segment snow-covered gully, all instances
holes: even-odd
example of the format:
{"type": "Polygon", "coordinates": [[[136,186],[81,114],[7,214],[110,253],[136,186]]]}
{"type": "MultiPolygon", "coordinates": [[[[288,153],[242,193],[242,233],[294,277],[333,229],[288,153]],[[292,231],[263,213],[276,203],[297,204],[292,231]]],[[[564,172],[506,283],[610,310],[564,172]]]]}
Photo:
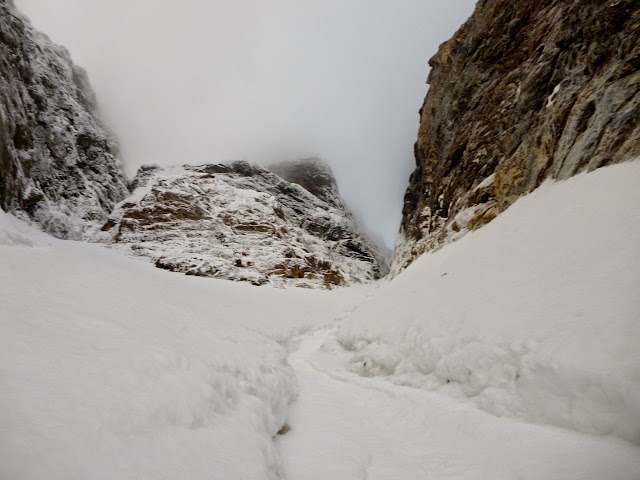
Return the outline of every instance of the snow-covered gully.
{"type": "Polygon", "coordinates": [[[451,400],[439,394],[406,387],[395,386],[379,378],[366,378],[351,373],[347,370],[350,354],[336,340],[336,326],[303,335],[299,338],[299,346],[289,357],[289,362],[295,370],[299,384],[299,397],[292,406],[288,420],[289,431],[277,439],[287,479],[422,479],[621,479],[636,480],[640,467],[637,448],[621,440],[587,435],[550,426],[529,424],[520,421],[495,417],[469,405],[451,400]]]}
{"type": "Polygon", "coordinates": [[[640,479],[640,318],[638,251],[640,232],[640,162],[631,162],[541,187],[512,206],[489,225],[432,254],[424,255],[391,281],[334,290],[278,289],[170,273],[98,245],[56,240],[0,211],[0,480],[224,479],[271,480],[355,479],[628,480],[640,479]]]}
{"type": "Polygon", "coordinates": [[[278,439],[288,479],[395,479],[399,478],[460,479],[640,479],[640,427],[638,361],[640,270],[638,264],[640,161],[598,170],[560,183],[547,183],[509,208],[489,225],[432,254],[424,255],[394,280],[381,282],[359,306],[327,328],[299,337],[299,348],[288,357],[299,382],[299,397],[291,407],[288,420],[290,431],[278,439]]]}

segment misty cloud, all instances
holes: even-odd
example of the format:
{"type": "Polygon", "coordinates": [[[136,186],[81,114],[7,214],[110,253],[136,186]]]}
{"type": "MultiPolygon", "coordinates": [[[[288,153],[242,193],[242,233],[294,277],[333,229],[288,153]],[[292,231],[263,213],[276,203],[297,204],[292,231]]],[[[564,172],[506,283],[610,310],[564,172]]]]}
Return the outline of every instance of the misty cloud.
{"type": "Polygon", "coordinates": [[[412,147],[417,135],[418,112],[427,88],[428,60],[472,12],[474,1],[401,0],[397,1],[365,0],[181,1],[155,0],[16,0],[16,5],[31,18],[35,26],[69,49],[76,62],[88,70],[106,121],[120,139],[127,174],[132,176],[140,165],[149,163],[170,164],[217,162],[242,158],[263,163],[312,155],[321,156],[332,165],[344,197],[368,227],[392,244],[399,225],[403,193],[413,166],[412,147]]]}

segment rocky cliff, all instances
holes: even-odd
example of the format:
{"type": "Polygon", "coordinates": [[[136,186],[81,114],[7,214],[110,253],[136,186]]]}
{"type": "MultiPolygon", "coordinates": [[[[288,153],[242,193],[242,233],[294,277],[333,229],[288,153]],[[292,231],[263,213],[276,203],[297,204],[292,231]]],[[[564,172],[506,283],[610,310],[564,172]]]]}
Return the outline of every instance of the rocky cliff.
{"type": "Polygon", "coordinates": [[[34,29],[9,0],[0,0],[0,207],[38,225],[56,237],[92,241],[104,241],[152,260],[158,267],[182,273],[281,286],[330,287],[374,280],[385,274],[387,267],[376,246],[361,233],[340,195],[330,167],[316,158],[274,165],[268,170],[242,161],[230,164],[172,168],[142,167],[132,183],[130,195],[117,154],[117,142],[101,125],[96,111],[96,100],[84,71],[72,63],[68,52],[34,29]]]}
{"type": "Polygon", "coordinates": [[[128,194],[120,162],[115,158],[116,142],[101,125],[97,117],[95,96],[82,69],[74,65],[66,49],[52,43],[46,36],[34,30],[26,18],[17,12],[10,1],[0,0],[0,208],[37,223],[46,231],[59,238],[88,239],[103,225],[114,206],[128,194]]]}
{"type": "Polygon", "coordinates": [[[314,159],[273,166],[280,176],[262,167],[241,161],[228,164],[177,167],[173,168],[141,167],[133,183],[133,195],[118,206],[104,227],[103,240],[128,251],[151,259],[158,267],[187,274],[250,282],[257,285],[293,286],[329,288],[372,280],[386,274],[386,265],[376,246],[361,233],[340,196],[331,171],[327,165],[314,159]]]}
{"type": "Polygon", "coordinates": [[[399,271],[425,251],[433,249],[487,223],[521,196],[536,188],[547,178],[564,179],[581,172],[640,156],[640,3],[636,0],[542,0],[533,2],[520,0],[480,0],[473,15],[430,61],[429,91],[422,108],[418,138],[415,148],[416,167],[406,193],[400,234],[395,253],[393,269],[399,271]]]}

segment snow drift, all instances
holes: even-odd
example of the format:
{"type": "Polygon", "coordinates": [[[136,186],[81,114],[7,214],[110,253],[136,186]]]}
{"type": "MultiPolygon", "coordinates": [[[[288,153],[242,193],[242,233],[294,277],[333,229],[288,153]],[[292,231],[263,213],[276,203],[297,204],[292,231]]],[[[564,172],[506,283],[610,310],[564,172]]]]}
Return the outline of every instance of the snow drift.
{"type": "Polygon", "coordinates": [[[527,197],[522,198],[489,225],[434,253],[422,255],[411,267],[380,289],[378,294],[340,324],[338,341],[353,352],[350,369],[365,376],[381,375],[396,384],[441,391],[456,397],[471,399],[476,405],[495,414],[522,418],[528,421],[548,423],[594,434],[612,434],[640,444],[640,238],[640,160],[581,175],[561,183],[547,182],[527,197]]]}
{"type": "Polygon", "coordinates": [[[287,362],[287,341],[293,333],[333,318],[359,299],[358,289],[345,294],[320,291],[258,288],[245,284],[184,276],[164,271],[96,245],[60,241],[32,229],[8,214],[0,213],[0,477],[8,479],[45,478],[53,479],[176,478],[200,479],[221,478],[273,479],[281,475],[281,461],[272,439],[283,425],[288,407],[296,392],[296,377],[287,362]]]}

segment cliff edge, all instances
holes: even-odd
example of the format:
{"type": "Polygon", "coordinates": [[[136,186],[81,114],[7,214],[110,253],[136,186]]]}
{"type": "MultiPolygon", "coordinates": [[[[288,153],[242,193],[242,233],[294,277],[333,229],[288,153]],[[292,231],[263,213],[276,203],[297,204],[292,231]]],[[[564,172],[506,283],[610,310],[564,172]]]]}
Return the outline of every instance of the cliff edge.
{"type": "Polygon", "coordinates": [[[36,31],[25,17],[14,9],[12,2],[0,0],[0,208],[36,224],[55,237],[89,241],[104,223],[114,206],[128,194],[121,163],[117,158],[117,142],[101,125],[96,112],[96,99],[84,70],[74,65],[67,50],[51,42],[47,36],[36,31]]]}
{"type": "Polygon", "coordinates": [[[421,110],[420,126],[415,151],[416,166],[404,199],[403,216],[392,268],[397,273],[425,251],[433,250],[489,222],[521,196],[535,189],[547,178],[564,179],[580,173],[640,156],[640,4],[634,0],[546,0],[531,2],[516,0],[479,0],[473,15],[430,61],[429,90],[421,110]]]}

